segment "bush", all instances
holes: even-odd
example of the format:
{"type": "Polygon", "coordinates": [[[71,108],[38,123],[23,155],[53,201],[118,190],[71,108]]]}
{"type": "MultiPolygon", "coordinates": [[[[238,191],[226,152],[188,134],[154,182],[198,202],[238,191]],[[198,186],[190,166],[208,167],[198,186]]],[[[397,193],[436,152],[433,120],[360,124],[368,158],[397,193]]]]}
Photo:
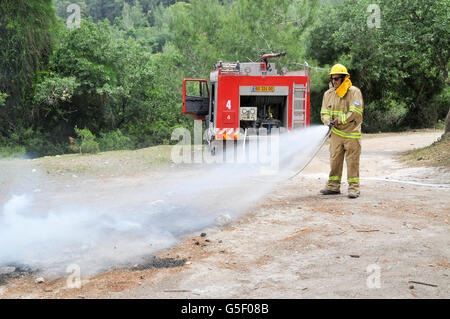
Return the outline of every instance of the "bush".
{"type": "Polygon", "coordinates": [[[445,121],[447,115],[449,111],[450,101],[450,86],[446,86],[443,90],[440,95],[437,96],[435,100],[435,104],[436,106],[438,119],[445,121]]]}
{"type": "Polygon", "coordinates": [[[95,136],[90,130],[86,128],[82,129],[75,127],[74,129],[76,133],[80,138],[75,141],[76,145],[77,145],[80,152],[80,154],[87,153],[97,153],[99,150],[99,143],[95,141],[95,136]]]}
{"type": "Polygon", "coordinates": [[[34,130],[31,128],[24,128],[18,125],[17,129],[7,138],[2,138],[0,135],[0,157],[20,157],[25,156],[28,158],[34,158],[45,155],[54,155],[66,153],[66,146],[59,142],[54,143],[51,133],[44,133],[38,129],[34,130]]]}
{"type": "Polygon", "coordinates": [[[5,93],[0,92],[0,106],[4,106],[5,104],[6,98],[9,96],[5,93]]]}
{"type": "Polygon", "coordinates": [[[134,146],[130,137],[123,135],[120,129],[100,134],[100,138],[98,139],[99,143],[99,147],[101,151],[120,150],[133,148],[134,146]]]}
{"type": "Polygon", "coordinates": [[[34,136],[25,140],[26,152],[28,156],[33,158],[41,156],[52,156],[67,153],[66,145],[59,143],[53,141],[51,135],[46,133],[42,134],[37,131],[34,136]]]}
{"type": "Polygon", "coordinates": [[[0,147],[0,158],[15,157],[21,157],[25,156],[26,152],[26,150],[24,146],[2,146],[4,147],[0,147]]]}
{"type": "Polygon", "coordinates": [[[396,131],[400,130],[403,122],[408,111],[406,105],[398,103],[392,100],[381,100],[372,102],[365,106],[363,122],[362,127],[364,132],[371,133],[385,131],[396,131]]]}

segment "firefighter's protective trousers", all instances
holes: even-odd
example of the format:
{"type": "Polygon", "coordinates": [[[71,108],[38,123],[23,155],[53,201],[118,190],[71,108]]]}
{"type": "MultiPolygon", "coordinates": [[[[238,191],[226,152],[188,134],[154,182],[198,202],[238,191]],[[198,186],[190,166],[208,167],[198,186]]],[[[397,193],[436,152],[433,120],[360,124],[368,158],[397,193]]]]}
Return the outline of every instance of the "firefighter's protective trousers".
{"type": "Polygon", "coordinates": [[[361,140],[358,138],[345,138],[335,134],[331,134],[330,141],[330,169],[329,179],[326,186],[327,189],[335,191],[340,191],[340,186],[342,177],[344,157],[347,165],[347,180],[349,187],[349,191],[352,190],[359,194],[359,166],[361,150],[361,140]]]}
{"type": "Polygon", "coordinates": [[[332,88],[325,92],[322,105],[321,116],[323,122],[338,120],[338,124],[333,127],[330,142],[330,170],[329,179],[325,188],[333,191],[340,191],[342,177],[344,158],[347,165],[347,179],[349,192],[352,191],[358,194],[360,193],[359,172],[359,168],[361,149],[361,128],[364,105],[361,91],[352,85],[341,99],[336,93],[336,89],[332,88]]]}

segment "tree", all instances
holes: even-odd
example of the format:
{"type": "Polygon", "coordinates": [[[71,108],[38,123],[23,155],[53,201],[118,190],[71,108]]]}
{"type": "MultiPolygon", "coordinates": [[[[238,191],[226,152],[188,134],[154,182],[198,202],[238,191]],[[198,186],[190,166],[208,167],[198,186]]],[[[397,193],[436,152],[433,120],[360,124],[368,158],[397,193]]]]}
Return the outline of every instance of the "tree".
{"type": "Polygon", "coordinates": [[[298,0],[294,1],[288,0],[277,1],[273,0],[258,1],[254,0],[240,0],[223,2],[216,0],[194,0],[189,3],[177,3],[168,9],[168,22],[173,43],[180,51],[185,59],[184,68],[189,76],[207,75],[213,64],[219,60],[228,61],[258,61],[264,53],[287,51],[287,56],[277,60],[278,65],[292,68],[291,62],[297,62],[303,57],[306,46],[302,38],[307,27],[311,23],[318,1],[298,0]]]}
{"type": "Polygon", "coordinates": [[[362,89],[366,104],[364,127],[365,131],[397,130],[403,127],[428,127],[444,117],[448,110],[439,99],[445,84],[446,67],[448,63],[450,42],[448,23],[449,8],[446,0],[433,1],[429,0],[420,2],[410,0],[401,2],[389,0],[380,1],[381,23],[380,28],[373,28],[367,22],[369,14],[367,10],[372,1],[368,0],[352,1],[346,0],[339,4],[333,4],[320,14],[319,21],[339,21],[333,24],[318,24],[311,32],[309,55],[321,64],[343,63],[348,67],[353,82],[362,89]]]}
{"type": "Polygon", "coordinates": [[[5,104],[6,98],[9,96],[5,93],[1,93],[0,91],[0,106],[4,106],[5,104]]]}
{"type": "Polygon", "coordinates": [[[33,112],[32,112],[36,122],[45,124],[47,128],[53,126],[55,122],[63,121],[68,122],[71,115],[70,114],[77,111],[70,107],[71,99],[74,94],[76,89],[80,86],[75,77],[63,77],[53,74],[51,74],[36,84],[36,90],[34,95],[33,112]]]}
{"type": "MultiPolygon", "coordinates": [[[[108,132],[119,132],[131,138],[130,146],[143,147],[169,141],[172,128],[185,122],[181,109],[181,84],[184,73],[180,68],[182,59],[177,49],[169,45],[165,47],[162,53],[152,55],[145,47],[124,31],[117,30],[107,21],[96,23],[85,19],[79,28],[65,31],[51,59],[50,73],[42,77],[36,87],[35,102],[35,114],[39,115],[41,125],[46,132],[54,132],[55,139],[61,141],[73,134],[75,126],[88,129],[95,135],[100,135],[109,138],[108,132]]],[[[101,145],[110,145],[110,143],[101,143],[101,145]]]]}
{"type": "Polygon", "coordinates": [[[445,122],[445,130],[444,134],[450,134],[450,110],[449,110],[446,117],[445,122]]]}
{"type": "Polygon", "coordinates": [[[47,120],[45,122],[46,130],[58,129],[68,135],[73,132],[73,126],[87,127],[95,134],[103,130],[115,129],[138,115],[136,109],[146,102],[145,88],[150,84],[151,76],[149,72],[150,54],[131,38],[125,39],[115,34],[113,27],[107,21],[95,24],[85,19],[80,28],[65,31],[51,60],[51,74],[41,79],[35,97],[35,102],[38,107],[37,114],[44,112],[47,120]],[[70,99],[61,100],[59,92],[65,91],[70,95],[70,99]],[[48,118],[51,113],[52,119],[48,118]]]}
{"type": "Polygon", "coordinates": [[[0,4],[0,92],[4,92],[9,96],[4,107],[0,108],[0,137],[9,138],[13,132],[25,127],[29,127],[32,123],[32,113],[27,105],[32,98],[33,86],[37,78],[37,72],[46,69],[53,50],[53,35],[56,28],[56,17],[50,0],[38,0],[34,1],[20,0],[2,0],[0,4]]]}
{"type": "Polygon", "coordinates": [[[448,80],[447,66],[450,58],[450,29],[449,22],[450,10],[447,0],[428,0],[419,2],[410,0],[398,2],[386,0],[384,4],[386,13],[382,17],[392,29],[388,32],[384,31],[383,51],[390,52],[395,60],[397,69],[406,71],[402,81],[402,92],[409,97],[405,98],[409,111],[407,120],[411,126],[416,127],[433,125],[440,118],[444,118],[448,110],[447,108],[440,109],[436,108],[436,98],[442,91],[448,80]]]}

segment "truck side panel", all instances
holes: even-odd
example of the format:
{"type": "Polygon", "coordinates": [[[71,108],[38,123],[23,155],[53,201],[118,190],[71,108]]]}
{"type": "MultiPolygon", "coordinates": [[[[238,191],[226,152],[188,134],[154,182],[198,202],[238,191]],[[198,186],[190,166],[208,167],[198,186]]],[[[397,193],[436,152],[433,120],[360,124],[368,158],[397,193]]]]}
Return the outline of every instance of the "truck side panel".
{"type": "Polygon", "coordinates": [[[305,92],[305,97],[307,96],[306,114],[305,117],[306,125],[309,125],[310,121],[309,98],[309,88],[308,77],[304,76],[263,76],[259,77],[255,76],[245,76],[223,75],[219,74],[218,81],[217,117],[216,128],[239,128],[239,109],[240,105],[239,86],[289,86],[288,109],[288,130],[292,129],[293,88],[294,82],[296,85],[303,84],[307,90],[305,92]]]}

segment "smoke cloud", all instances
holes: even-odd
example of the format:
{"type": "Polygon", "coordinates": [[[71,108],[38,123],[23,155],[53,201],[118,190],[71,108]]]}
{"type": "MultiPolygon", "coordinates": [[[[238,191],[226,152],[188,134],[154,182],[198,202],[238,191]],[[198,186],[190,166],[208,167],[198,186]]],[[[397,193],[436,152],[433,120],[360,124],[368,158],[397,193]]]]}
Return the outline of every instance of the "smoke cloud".
{"type": "MultiPolygon", "coordinates": [[[[36,185],[46,185],[44,174],[39,175],[39,181],[15,183],[0,208],[0,267],[11,265],[26,265],[49,274],[62,274],[70,263],[79,265],[83,274],[91,274],[117,267],[133,265],[144,257],[175,245],[182,237],[214,225],[216,217],[226,214],[234,219],[262,200],[281,183],[292,175],[308,161],[327,133],[328,128],[324,126],[314,126],[279,136],[279,166],[277,171],[268,173],[258,163],[230,164],[205,164],[201,167],[179,169],[162,173],[157,177],[145,180],[121,182],[113,181],[107,183],[96,181],[70,192],[64,187],[52,192],[51,196],[44,192],[31,192],[36,185]],[[31,182],[34,187],[17,187],[31,182]]],[[[5,172],[0,172],[0,182],[9,175],[5,172]]]]}

